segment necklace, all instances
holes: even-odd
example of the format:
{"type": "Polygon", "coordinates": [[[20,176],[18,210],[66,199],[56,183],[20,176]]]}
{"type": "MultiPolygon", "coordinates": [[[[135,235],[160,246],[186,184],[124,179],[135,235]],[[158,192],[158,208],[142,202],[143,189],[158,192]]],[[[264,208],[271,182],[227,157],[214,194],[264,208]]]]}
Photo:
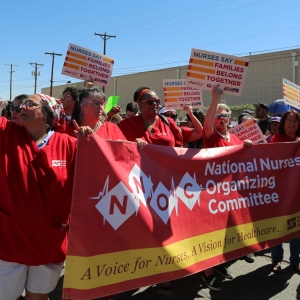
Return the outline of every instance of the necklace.
{"type": "Polygon", "coordinates": [[[97,132],[101,125],[102,125],[102,121],[100,120],[98,120],[96,124],[95,125],[95,126],[92,130],[93,132],[97,132]]]}
{"type": "Polygon", "coordinates": [[[229,135],[227,131],[226,130],[226,134],[224,135],[222,134],[214,128],[215,131],[223,138],[227,140],[229,140],[229,135]]]}

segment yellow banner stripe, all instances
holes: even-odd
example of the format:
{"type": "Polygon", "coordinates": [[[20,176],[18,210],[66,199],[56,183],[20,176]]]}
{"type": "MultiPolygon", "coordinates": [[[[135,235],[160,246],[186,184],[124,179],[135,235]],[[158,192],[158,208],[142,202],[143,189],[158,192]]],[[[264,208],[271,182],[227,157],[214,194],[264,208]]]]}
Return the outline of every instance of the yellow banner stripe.
{"type": "Polygon", "coordinates": [[[283,88],[284,92],[285,92],[295,97],[299,97],[299,92],[297,90],[287,86],[284,86],[283,88]]]}
{"type": "Polygon", "coordinates": [[[240,60],[234,60],[234,64],[238,65],[247,66],[248,66],[248,62],[240,60]]]}
{"type": "Polygon", "coordinates": [[[166,92],[168,93],[164,93],[164,94],[166,97],[179,96],[183,96],[183,92],[166,92]]]}
{"type": "Polygon", "coordinates": [[[177,86],[174,86],[170,87],[164,87],[164,91],[170,91],[177,90],[181,90],[181,87],[177,86]]]}
{"type": "Polygon", "coordinates": [[[118,283],[138,278],[148,277],[152,275],[175,271],[188,267],[194,264],[226,253],[262,242],[286,236],[288,234],[299,231],[300,212],[289,216],[283,216],[240,225],[235,227],[227,228],[182,240],[163,247],[131,250],[98,255],[89,257],[67,256],[64,283],[64,288],[74,288],[84,290],[95,288],[118,283]]]}
{"type": "Polygon", "coordinates": [[[283,95],[289,99],[291,101],[292,101],[296,102],[297,98],[298,97],[294,97],[292,94],[284,92],[283,91],[283,95]]]}
{"type": "Polygon", "coordinates": [[[253,125],[256,121],[254,120],[250,122],[246,124],[245,123],[245,127],[249,127],[253,125]]]}
{"type": "Polygon", "coordinates": [[[214,67],[214,63],[213,62],[197,59],[190,59],[190,63],[194,64],[203,65],[207,66],[214,67]]]}
{"type": "Polygon", "coordinates": [[[194,71],[206,73],[215,74],[216,72],[217,71],[212,69],[201,67],[193,66],[189,66],[188,69],[194,71]]]}
{"type": "Polygon", "coordinates": [[[65,61],[64,66],[77,70],[79,70],[79,66],[76,66],[72,64],[66,62],[65,61]]]}
{"type": "Polygon", "coordinates": [[[67,54],[68,56],[72,56],[83,60],[87,60],[87,57],[83,55],[70,51],[68,51],[67,54]]]}
{"type": "Polygon", "coordinates": [[[88,63],[86,62],[81,61],[73,58],[71,57],[66,57],[66,61],[74,63],[80,65],[84,66],[88,66],[88,63]]]}
{"type": "Polygon", "coordinates": [[[202,79],[206,79],[206,76],[202,74],[198,74],[189,72],[187,72],[187,77],[197,78],[202,79]]]}
{"type": "Polygon", "coordinates": [[[114,62],[115,61],[106,57],[103,57],[103,61],[113,64],[114,62]]]}
{"type": "Polygon", "coordinates": [[[165,102],[176,102],[179,100],[176,98],[165,98],[165,102]]]}

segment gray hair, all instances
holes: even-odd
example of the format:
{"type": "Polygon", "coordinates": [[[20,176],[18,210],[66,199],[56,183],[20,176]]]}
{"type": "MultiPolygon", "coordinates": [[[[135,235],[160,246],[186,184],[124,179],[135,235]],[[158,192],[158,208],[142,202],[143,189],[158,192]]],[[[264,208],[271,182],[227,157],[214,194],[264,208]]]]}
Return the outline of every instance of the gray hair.
{"type": "Polygon", "coordinates": [[[226,104],[221,103],[217,105],[217,110],[220,109],[220,110],[224,110],[228,113],[231,114],[231,110],[230,109],[226,104]]]}

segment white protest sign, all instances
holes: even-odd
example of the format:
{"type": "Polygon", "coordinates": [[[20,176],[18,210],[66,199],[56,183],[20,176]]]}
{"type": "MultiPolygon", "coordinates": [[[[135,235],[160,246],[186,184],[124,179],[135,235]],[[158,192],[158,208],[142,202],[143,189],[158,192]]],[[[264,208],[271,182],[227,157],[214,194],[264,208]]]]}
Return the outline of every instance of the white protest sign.
{"type": "Polygon", "coordinates": [[[165,103],[165,107],[168,109],[177,109],[182,110],[185,104],[190,104],[194,108],[203,108],[202,91],[197,88],[189,87],[186,86],[186,79],[169,79],[167,80],[163,80],[164,97],[165,103]]]}
{"type": "Polygon", "coordinates": [[[298,109],[300,109],[300,86],[299,86],[292,82],[284,78],[283,79],[283,94],[284,102],[289,105],[298,109]]]}
{"type": "Polygon", "coordinates": [[[229,130],[228,131],[238,137],[243,141],[244,140],[251,140],[254,144],[258,144],[267,143],[266,139],[258,125],[255,119],[250,119],[243,123],[234,127],[229,130]]]}
{"type": "Polygon", "coordinates": [[[196,49],[192,49],[186,77],[187,86],[194,87],[205,90],[212,90],[212,87],[219,84],[224,93],[237,96],[241,96],[249,63],[249,59],[212,52],[196,49]]]}
{"type": "Polygon", "coordinates": [[[62,74],[84,80],[88,80],[91,76],[95,85],[106,86],[108,85],[111,77],[114,61],[113,59],[93,51],[73,44],[69,44],[68,50],[66,56],[62,71],[62,74]]]}

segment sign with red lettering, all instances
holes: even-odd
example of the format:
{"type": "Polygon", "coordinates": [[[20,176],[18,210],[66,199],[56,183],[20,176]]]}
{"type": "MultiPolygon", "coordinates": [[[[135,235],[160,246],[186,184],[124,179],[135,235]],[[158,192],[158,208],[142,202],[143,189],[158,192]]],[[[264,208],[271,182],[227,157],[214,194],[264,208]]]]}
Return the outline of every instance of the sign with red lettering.
{"type": "Polygon", "coordinates": [[[68,249],[64,281],[63,299],[92,299],[186,276],[218,264],[284,242],[300,235],[300,185],[290,180],[290,176],[300,179],[300,143],[284,143],[257,145],[246,147],[242,145],[201,150],[149,145],[139,150],[136,143],[104,140],[94,134],[87,138],[79,137],[68,249]]]}
{"type": "Polygon", "coordinates": [[[284,102],[289,105],[298,109],[300,109],[300,86],[299,86],[292,82],[284,78],[283,79],[283,92],[284,102]]]}
{"type": "Polygon", "coordinates": [[[220,88],[222,89],[224,94],[239,96],[241,95],[249,63],[249,59],[212,52],[204,51],[205,50],[192,49],[186,77],[187,86],[199,88],[205,90],[211,90],[216,84],[220,84],[220,88]]]}
{"type": "Polygon", "coordinates": [[[112,58],[85,48],[73,44],[69,44],[68,50],[66,56],[62,71],[62,74],[68,76],[83,80],[88,80],[91,76],[95,85],[102,86],[108,86],[110,81],[114,62],[112,58]]]}
{"type": "Polygon", "coordinates": [[[202,91],[197,88],[190,87],[186,86],[186,80],[182,79],[170,79],[168,80],[163,80],[164,97],[165,103],[165,107],[168,109],[175,109],[182,110],[185,105],[189,104],[193,106],[193,108],[203,108],[202,91]]]}
{"type": "Polygon", "coordinates": [[[245,122],[230,129],[228,131],[233,134],[240,138],[242,141],[245,140],[251,140],[254,144],[258,144],[267,143],[266,139],[258,125],[255,119],[250,119],[245,122]]]}

